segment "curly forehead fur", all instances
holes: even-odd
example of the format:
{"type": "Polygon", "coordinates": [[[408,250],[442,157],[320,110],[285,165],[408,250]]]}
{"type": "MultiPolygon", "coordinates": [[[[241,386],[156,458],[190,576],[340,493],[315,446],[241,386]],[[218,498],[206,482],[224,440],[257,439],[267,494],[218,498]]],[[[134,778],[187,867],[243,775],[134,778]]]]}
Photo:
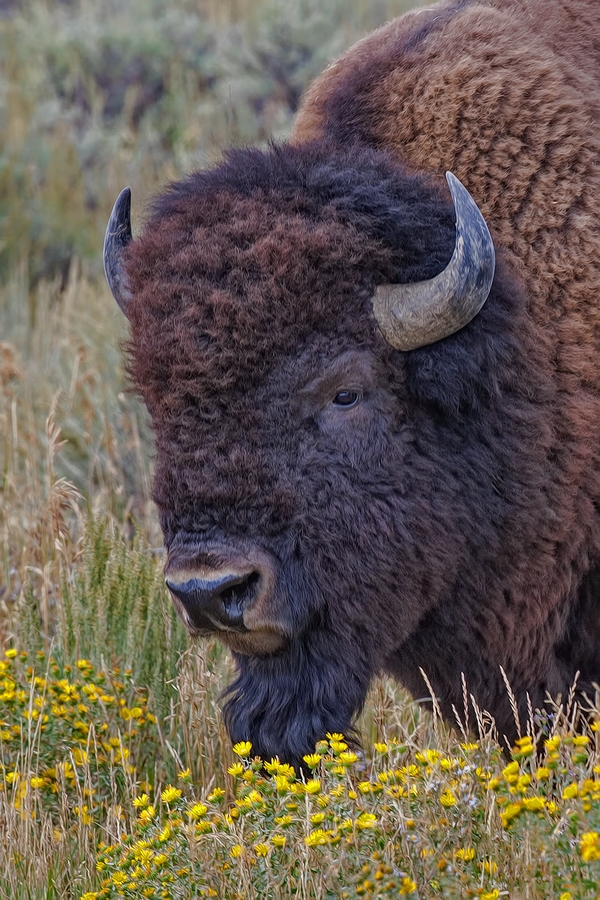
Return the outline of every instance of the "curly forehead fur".
{"type": "Polygon", "coordinates": [[[183,398],[206,399],[207,392],[231,390],[235,381],[243,391],[260,381],[282,355],[294,351],[314,332],[340,333],[366,344],[374,342],[374,321],[367,314],[367,301],[375,284],[384,281],[415,281],[435,275],[449,259],[454,245],[453,207],[424,178],[406,174],[383,153],[370,150],[341,151],[319,144],[302,148],[280,147],[265,153],[255,150],[234,151],[217,170],[197,173],[172,187],[156,201],[142,236],[131,247],[127,269],[135,297],[129,314],[132,327],[132,376],[156,416],[161,402],[168,411],[183,398]]]}

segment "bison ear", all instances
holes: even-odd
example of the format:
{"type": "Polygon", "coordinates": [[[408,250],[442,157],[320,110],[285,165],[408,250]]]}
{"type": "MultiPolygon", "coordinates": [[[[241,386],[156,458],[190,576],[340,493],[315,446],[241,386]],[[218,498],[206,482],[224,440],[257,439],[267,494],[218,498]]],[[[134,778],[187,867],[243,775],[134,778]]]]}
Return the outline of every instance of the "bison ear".
{"type": "Polygon", "coordinates": [[[127,308],[132,296],[124,270],[123,263],[123,254],[132,237],[130,216],[131,204],[131,190],[127,187],[121,191],[114,205],[107,227],[104,241],[103,258],[105,275],[109,286],[114,297],[122,311],[127,315],[127,308]]]}
{"type": "Polygon", "coordinates": [[[407,351],[437,342],[461,329],[479,312],[490,292],[495,271],[495,256],[493,243],[485,219],[467,190],[451,172],[447,172],[446,177],[454,203],[456,218],[456,236],[453,256],[444,270],[432,279],[417,283],[381,285],[376,289],[373,299],[373,312],[384,337],[395,349],[407,351]]]}

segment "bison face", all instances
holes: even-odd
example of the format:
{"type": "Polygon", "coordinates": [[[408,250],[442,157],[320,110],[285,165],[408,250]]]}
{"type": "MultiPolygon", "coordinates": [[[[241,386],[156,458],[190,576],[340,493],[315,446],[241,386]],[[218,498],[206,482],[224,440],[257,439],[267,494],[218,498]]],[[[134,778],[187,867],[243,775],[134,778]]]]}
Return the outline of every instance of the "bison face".
{"type": "MultiPolygon", "coordinates": [[[[328,731],[349,732],[354,715],[361,708],[371,677],[416,627],[451,575],[442,555],[430,548],[428,566],[424,569],[425,524],[431,497],[420,487],[412,514],[405,495],[413,489],[414,430],[401,396],[402,386],[382,346],[379,353],[359,347],[341,349],[332,337],[314,338],[297,356],[282,359],[258,389],[236,399],[233,412],[212,410],[213,433],[193,449],[194,466],[188,468],[159,435],[155,491],[168,551],[166,582],[191,633],[216,633],[236,654],[239,672],[225,709],[233,740],[250,739],[258,753],[296,761],[328,731]]],[[[429,523],[427,540],[441,530],[441,523],[429,523]]],[[[174,437],[179,448],[185,437],[174,437]]]]}
{"type": "MultiPolygon", "coordinates": [[[[264,448],[275,445],[274,472],[268,479],[273,493],[278,480],[283,482],[279,492],[288,494],[289,511],[284,534],[299,549],[310,522],[317,544],[323,527],[330,533],[335,557],[321,566],[328,571],[327,582],[340,583],[340,574],[335,570],[350,546],[358,549],[367,536],[361,524],[353,536],[348,522],[338,538],[335,519],[345,504],[351,513],[354,503],[373,500],[371,487],[359,502],[360,475],[383,469],[382,447],[389,443],[388,453],[397,458],[394,438],[386,433],[402,430],[388,376],[382,372],[378,382],[375,358],[366,351],[349,350],[327,361],[318,353],[316,366],[313,351],[306,351],[302,358],[279,368],[262,391],[261,406],[269,410],[261,416],[263,433],[255,437],[262,467],[266,466],[264,448]],[[333,520],[326,523],[323,505],[332,510],[333,520]]],[[[174,530],[174,539],[169,543],[166,582],[191,633],[217,632],[232,649],[247,655],[265,655],[283,647],[309,624],[317,611],[305,607],[293,584],[286,584],[285,573],[292,571],[285,544],[280,535],[268,549],[262,545],[260,531],[257,544],[240,535],[235,539],[218,525],[209,538],[201,540],[197,531],[174,530]]],[[[209,489],[195,507],[207,511],[212,501],[209,489]]],[[[232,438],[229,455],[238,461],[249,451],[247,446],[235,452],[232,438]]],[[[313,587],[314,596],[328,596],[332,584],[313,587]]],[[[225,482],[233,484],[239,479],[238,472],[233,467],[225,482]]],[[[314,552],[307,548],[302,552],[314,560],[314,552]]],[[[389,528],[381,523],[377,531],[387,533],[389,528]]],[[[375,584],[380,576],[374,570],[375,584]]]]}
{"type": "MultiPolygon", "coordinates": [[[[491,278],[488,263],[467,276],[455,260],[480,226],[456,230],[452,205],[426,180],[402,172],[381,153],[313,146],[236,154],[214,172],[195,174],[160,198],[142,236],[130,243],[129,223],[116,212],[108,231],[123,261],[106,252],[107,275],[131,323],[130,372],[152,415],[157,451],[154,493],[167,547],[166,583],[191,634],[216,633],[235,653],[239,675],[229,690],[224,714],[233,740],[250,739],[257,753],[297,762],[328,730],[348,733],[374,673],[385,667],[415,685],[424,645],[419,636],[436,610],[450,610],[461,621],[461,583],[473,590],[473,570],[495,554],[499,537],[516,508],[497,488],[512,478],[516,439],[521,473],[530,446],[543,453],[543,428],[519,415],[508,441],[497,440],[500,407],[531,403],[533,380],[522,373],[535,365],[535,351],[522,349],[514,334],[528,326],[516,318],[512,290],[498,287],[480,315],[455,336],[438,340],[431,315],[425,332],[432,346],[416,347],[412,325],[393,332],[406,304],[412,324],[421,303],[440,292],[439,272],[453,286],[449,302],[463,317],[465,297],[487,295],[491,278]]],[[[432,659],[449,652],[447,618],[441,616],[432,659]]],[[[525,509],[533,500],[520,483],[519,503],[525,509]]],[[[445,312],[444,329],[455,330],[457,318],[445,312]]],[[[518,556],[519,527],[511,526],[514,537],[511,552],[518,556]]]]}

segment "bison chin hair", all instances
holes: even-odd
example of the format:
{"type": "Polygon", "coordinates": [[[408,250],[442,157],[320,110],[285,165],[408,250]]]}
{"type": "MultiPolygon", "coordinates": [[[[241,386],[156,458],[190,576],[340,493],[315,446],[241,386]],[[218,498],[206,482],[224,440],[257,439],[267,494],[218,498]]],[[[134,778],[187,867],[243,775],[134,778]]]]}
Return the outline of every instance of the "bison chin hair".
{"type": "Polygon", "coordinates": [[[314,751],[315,744],[329,733],[340,732],[353,743],[358,743],[353,721],[363,706],[373,671],[368,662],[358,660],[355,646],[352,654],[343,653],[345,647],[324,632],[314,632],[304,638],[296,638],[281,652],[269,657],[247,657],[235,653],[239,678],[225,690],[224,718],[233,743],[247,739],[252,742],[253,753],[266,760],[278,757],[280,761],[292,764],[298,769],[305,768],[301,757],[314,751]]]}

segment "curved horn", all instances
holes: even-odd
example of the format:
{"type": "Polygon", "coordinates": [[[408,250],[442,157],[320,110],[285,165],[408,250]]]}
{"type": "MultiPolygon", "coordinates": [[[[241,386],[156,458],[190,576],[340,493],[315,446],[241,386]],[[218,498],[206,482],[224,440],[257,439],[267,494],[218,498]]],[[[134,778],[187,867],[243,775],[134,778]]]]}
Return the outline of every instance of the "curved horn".
{"type": "Polygon", "coordinates": [[[132,236],[130,217],[131,203],[131,190],[127,187],[121,191],[114,205],[107,227],[104,240],[103,259],[106,279],[114,297],[122,311],[127,315],[127,306],[132,296],[123,267],[123,252],[131,240],[132,236]]]}
{"type": "Polygon", "coordinates": [[[454,203],[456,215],[456,237],[453,255],[445,269],[433,278],[422,282],[378,286],[373,297],[373,312],[384,337],[395,349],[407,351],[439,341],[464,327],[480,310],[489,294],[494,276],[495,260],[494,246],[484,218],[468,191],[451,172],[447,172],[446,177],[454,203]]]}

